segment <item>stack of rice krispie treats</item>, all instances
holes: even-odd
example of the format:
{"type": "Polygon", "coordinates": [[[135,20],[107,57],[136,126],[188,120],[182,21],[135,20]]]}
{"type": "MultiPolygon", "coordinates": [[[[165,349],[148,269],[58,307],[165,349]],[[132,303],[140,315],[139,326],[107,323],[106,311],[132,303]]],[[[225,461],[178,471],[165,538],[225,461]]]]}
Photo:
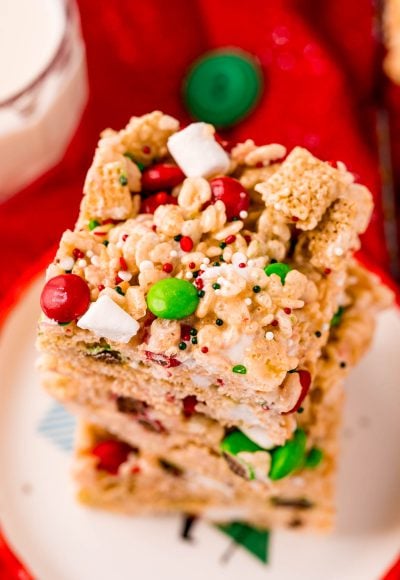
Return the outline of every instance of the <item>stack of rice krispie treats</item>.
{"type": "Polygon", "coordinates": [[[74,471],[81,501],[92,505],[133,514],[184,512],[218,522],[241,520],[261,527],[282,526],[330,529],[334,515],[334,486],[344,378],[368,348],[374,331],[376,314],[391,302],[391,293],[352,258],[372,213],[371,195],[340,162],[322,162],[300,146],[288,153],[280,144],[256,146],[252,139],[232,146],[218,136],[211,125],[197,122],[181,129],[177,120],[158,111],[139,117],[133,117],[122,131],[105,130],[99,142],[85,182],[80,214],[74,231],[65,231],[53,263],[49,267],[41,298],[43,314],[39,323],[38,342],[43,383],[47,390],[81,418],[74,471]]]}

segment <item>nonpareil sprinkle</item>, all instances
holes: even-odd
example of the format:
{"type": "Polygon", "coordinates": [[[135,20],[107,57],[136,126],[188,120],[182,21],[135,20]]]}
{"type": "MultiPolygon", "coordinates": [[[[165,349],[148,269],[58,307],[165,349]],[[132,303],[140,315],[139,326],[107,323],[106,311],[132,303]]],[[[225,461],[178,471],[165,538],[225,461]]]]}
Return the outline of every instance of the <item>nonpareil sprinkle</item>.
{"type": "Polygon", "coordinates": [[[93,230],[100,225],[100,224],[101,223],[96,220],[93,219],[89,221],[88,226],[89,230],[91,231],[93,230]]]}
{"type": "Polygon", "coordinates": [[[215,322],[216,325],[218,326],[222,326],[224,323],[222,319],[218,318],[217,318],[215,322]]]}
{"type": "Polygon", "coordinates": [[[197,345],[198,341],[197,337],[193,337],[191,340],[191,343],[195,345],[196,343],[197,345]]]}
{"type": "Polygon", "coordinates": [[[123,174],[119,176],[119,181],[122,186],[126,186],[128,183],[128,179],[126,175],[123,174]]]}
{"type": "Polygon", "coordinates": [[[203,290],[199,290],[197,294],[198,294],[199,298],[203,298],[205,294],[205,291],[203,290]]]}
{"type": "Polygon", "coordinates": [[[114,289],[116,292],[122,296],[125,296],[125,294],[120,286],[116,286],[114,289]]]}
{"type": "Polygon", "coordinates": [[[213,283],[212,286],[213,289],[216,290],[220,289],[221,287],[222,286],[218,283],[213,283]]]}
{"type": "Polygon", "coordinates": [[[247,372],[247,368],[243,365],[242,365],[239,364],[232,367],[232,372],[239,374],[246,374],[247,372]]]}
{"type": "Polygon", "coordinates": [[[179,344],[179,348],[180,350],[184,350],[188,347],[187,346],[185,342],[180,342],[179,344]]]}
{"type": "Polygon", "coordinates": [[[254,285],[252,289],[254,293],[259,293],[261,291],[261,287],[257,285],[254,285]]]}

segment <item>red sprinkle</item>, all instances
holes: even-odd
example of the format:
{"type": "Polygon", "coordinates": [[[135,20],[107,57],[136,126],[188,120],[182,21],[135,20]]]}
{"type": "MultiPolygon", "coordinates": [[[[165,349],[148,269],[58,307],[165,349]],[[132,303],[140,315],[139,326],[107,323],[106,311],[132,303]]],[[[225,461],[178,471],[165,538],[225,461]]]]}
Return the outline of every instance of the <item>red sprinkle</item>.
{"type": "Polygon", "coordinates": [[[224,383],[223,379],[219,378],[217,378],[216,382],[221,386],[225,385],[224,384],[224,383]]]}
{"type": "Polygon", "coordinates": [[[246,263],[239,263],[239,268],[245,268],[246,267],[246,263]]]}
{"type": "Polygon", "coordinates": [[[154,223],[152,226],[152,231],[156,232],[157,231],[157,227],[154,223]]]}
{"type": "Polygon", "coordinates": [[[204,346],[201,348],[201,352],[205,354],[208,353],[209,350],[207,346],[204,346]]]}
{"type": "Polygon", "coordinates": [[[230,235],[225,239],[225,243],[227,244],[231,244],[235,242],[236,240],[236,236],[234,235],[230,235]]]}
{"type": "Polygon", "coordinates": [[[105,440],[96,444],[92,450],[91,453],[98,458],[97,469],[106,471],[112,474],[117,474],[120,465],[126,461],[130,452],[134,449],[126,443],[114,440],[105,440]]]}
{"type": "Polygon", "coordinates": [[[74,248],[72,252],[72,254],[75,260],[83,258],[85,254],[84,253],[84,252],[77,248],[74,248]]]}
{"type": "Polygon", "coordinates": [[[183,414],[188,418],[192,416],[195,412],[195,408],[198,402],[197,397],[194,395],[189,395],[184,398],[182,402],[183,404],[183,414]]]}
{"type": "Polygon", "coordinates": [[[107,232],[100,232],[102,231],[98,232],[97,231],[93,232],[95,234],[93,235],[101,236],[105,236],[109,233],[107,232]]]}
{"type": "Polygon", "coordinates": [[[329,268],[325,268],[324,273],[325,275],[329,275],[330,274],[332,270],[329,268]]]}
{"type": "Polygon", "coordinates": [[[194,269],[196,266],[194,262],[190,262],[188,265],[188,266],[190,269],[194,269]]]}
{"type": "Polygon", "coordinates": [[[128,238],[128,234],[123,234],[122,237],[122,241],[123,241],[125,242],[128,238]]]}
{"type": "Polygon", "coordinates": [[[171,273],[173,269],[173,264],[169,263],[164,263],[162,267],[162,270],[167,273],[171,273]]]}
{"type": "Polygon", "coordinates": [[[102,222],[102,225],[106,225],[111,224],[115,225],[119,223],[120,223],[121,220],[111,219],[113,218],[108,218],[102,222]]]}
{"type": "Polygon", "coordinates": [[[278,320],[274,319],[276,320],[274,320],[271,322],[271,326],[275,326],[274,327],[278,326],[279,323],[278,320]]]}
{"type": "Polygon", "coordinates": [[[119,262],[120,262],[120,266],[121,270],[126,271],[128,268],[128,266],[124,258],[122,257],[120,257],[119,262]]]}
{"type": "Polygon", "coordinates": [[[97,287],[99,291],[100,292],[105,289],[105,286],[102,284],[98,285],[97,287]]]}
{"type": "Polygon", "coordinates": [[[293,222],[297,222],[299,221],[299,217],[295,216],[292,216],[292,220],[293,222]]]}
{"type": "Polygon", "coordinates": [[[181,249],[185,252],[190,252],[193,248],[193,243],[192,239],[188,236],[183,236],[180,240],[180,245],[181,249]]]}
{"type": "Polygon", "coordinates": [[[115,284],[117,284],[117,285],[121,283],[123,280],[117,275],[115,278],[115,284]]]}
{"type": "Polygon", "coordinates": [[[140,466],[136,465],[132,467],[131,472],[133,474],[137,474],[141,472],[140,466]]]}
{"type": "Polygon", "coordinates": [[[200,290],[203,289],[204,285],[204,280],[203,282],[202,278],[199,277],[195,279],[195,283],[196,287],[200,290]]]}
{"type": "Polygon", "coordinates": [[[250,244],[251,240],[251,236],[249,235],[244,235],[244,238],[247,244],[250,244]]]}
{"type": "Polygon", "coordinates": [[[174,357],[169,357],[160,353],[154,353],[150,351],[145,351],[146,358],[166,368],[172,368],[181,365],[180,361],[174,357]]]}
{"type": "Polygon", "coordinates": [[[142,152],[145,154],[150,154],[151,150],[150,146],[146,146],[148,145],[142,147],[142,152]]]}
{"type": "Polygon", "coordinates": [[[289,315],[289,313],[290,315],[292,311],[291,308],[287,307],[285,307],[284,310],[285,313],[289,315]]]}
{"type": "Polygon", "coordinates": [[[181,339],[184,341],[189,341],[191,337],[190,333],[191,327],[190,325],[182,324],[181,327],[181,339]]]}

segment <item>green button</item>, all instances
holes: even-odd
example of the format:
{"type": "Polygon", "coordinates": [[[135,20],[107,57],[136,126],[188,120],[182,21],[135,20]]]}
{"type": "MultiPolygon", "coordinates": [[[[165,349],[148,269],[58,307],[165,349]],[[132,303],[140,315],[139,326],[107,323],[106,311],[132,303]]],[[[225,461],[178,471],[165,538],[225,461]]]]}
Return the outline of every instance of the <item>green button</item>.
{"type": "Polygon", "coordinates": [[[263,82],[261,69],[256,59],[243,51],[231,49],[211,51],[195,62],[184,81],[183,90],[185,104],[193,117],[202,121],[211,123],[218,127],[225,127],[230,126],[241,120],[253,110],[261,95],[263,82]]]}

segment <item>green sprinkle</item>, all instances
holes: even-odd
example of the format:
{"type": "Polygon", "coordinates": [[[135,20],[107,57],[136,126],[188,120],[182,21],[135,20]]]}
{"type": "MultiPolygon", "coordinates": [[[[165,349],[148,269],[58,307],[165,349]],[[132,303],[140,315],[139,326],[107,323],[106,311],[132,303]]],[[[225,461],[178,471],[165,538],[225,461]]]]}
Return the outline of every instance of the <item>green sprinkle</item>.
{"type": "Polygon", "coordinates": [[[125,294],[120,286],[116,286],[114,289],[117,293],[123,296],[125,296],[125,294]]]}
{"type": "Polygon", "coordinates": [[[212,285],[213,289],[215,289],[216,290],[221,288],[220,284],[218,283],[213,283],[212,285]]]}
{"type": "Polygon", "coordinates": [[[96,220],[93,219],[89,221],[88,227],[90,231],[91,231],[100,225],[100,224],[101,223],[96,220]]]}
{"type": "Polygon", "coordinates": [[[254,452],[259,451],[264,449],[254,442],[243,433],[239,430],[235,430],[226,435],[220,444],[220,449],[223,451],[232,455],[236,455],[241,452],[254,452]]]}
{"type": "Polygon", "coordinates": [[[197,293],[198,297],[201,298],[205,296],[205,291],[203,290],[199,290],[197,293]]]}
{"type": "Polygon", "coordinates": [[[177,234],[179,235],[174,236],[174,240],[177,242],[178,242],[182,239],[182,235],[181,234],[177,234]]]}
{"type": "Polygon", "coordinates": [[[107,247],[109,245],[109,241],[107,240],[105,240],[102,242],[105,247],[107,247]]]}
{"type": "Polygon", "coordinates": [[[224,257],[223,259],[223,255],[220,255],[219,258],[220,262],[225,262],[224,257]]]}
{"type": "Polygon", "coordinates": [[[284,263],[279,262],[271,263],[263,269],[268,276],[270,276],[274,274],[280,277],[282,284],[286,283],[285,282],[285,279],[291,268],[289,265],[284,263]]]}
{"type": "Polygon", "coordinates": [[[218,318],[217,320],[216,318],[215,324],[218,326],[222,326],[224,323],[222,319],[218,318]]]}
{"type": "Polygon", "coordinates": [[[191,343],[195,345],[196,343],[197,345],[198,341],[197,337],[193,337],[191,340],[191,343]]]}
{"type": "Polygon", "coordinates": [[[119,178],[119,181],[122,186],[126,186],[128,183],[128,179],[126,175],[122,174],[121,174],[119,178]]]}
{"type": "Polygon", "coordinates": [[[129,152],[128,151],[123,154],[123,155],[128,158],[137,165],[137,166],[141,172],[145,169],[145,165],[141,162],[136,160],[133,155],[129,152]]]}
{"type": "Polygon", "coordinates": [[[322,450],[316,447],[313,447],[309,452],[305,460],[305,467],[309,469],[313,469],[315,468],[322,462],[324,454],[322,450]]]}
{"type": "Polygon", "coordinates": [[[185,342],[181,342],[180,344],[179,342],[179,348],[180,350],[184,350],[188,347],[187,346],[185,342]]]}
{"type": "Polygon", "coordinates": [[[271,452],[271,465],[269,475],[270,480],[278,480],[287,476],[302,466],[304,461],[306,445],[306,433],[301,429],[297,429],[295,432],[294,437],[283,445],[276,448],[271,452]]]}
{"type": "Polygon", "coordinates": [[[257,285],[254,285],[252,289],[254,293],[259,293],[261,291],[261,287],[257,285]]]}
{"type": "Polygon", "coordinates": [[[191,328],[190,330],[190,334],[191,336],[195,336],[199,333],[198,332],[196,328],[191,328]]]}
{"type": "Polygon", "coordinates": [[[343,306],[339,306],[338,310],[336,312],[332,318],[330,324],[331,328],[332,327],[338,326],[341,323],[342,317],[344,313],[345,310],[343,306]]]}
{"type": "Polygon", "coordinates": [[[215,262],[214,261],[213,266],[218,267],[220,266],[220,263],[219,262],[215,262]]]}
{"type": "Polygon", "coordinates": [[[225,242],[221,242],[219,245],[219,246],[221,249],[225,249],[227,245],[225,242]]]}
{"type": "Polygon", "coordinates": [[[199,303],[199,298],[197,290],[191,283],[186,280],[175,278],[166,278],[159,281],[152,285],[147,295],[147,304],[150,311],[160,318],[174,320],[182,319],[194,313],[199,303]]]}
{"type": "Polygon", "coordinates": [[[232,372],[239,374],[247,374],[247,369],[244,365],[240,365],[240,364],[232,367],[232,372]]]}

